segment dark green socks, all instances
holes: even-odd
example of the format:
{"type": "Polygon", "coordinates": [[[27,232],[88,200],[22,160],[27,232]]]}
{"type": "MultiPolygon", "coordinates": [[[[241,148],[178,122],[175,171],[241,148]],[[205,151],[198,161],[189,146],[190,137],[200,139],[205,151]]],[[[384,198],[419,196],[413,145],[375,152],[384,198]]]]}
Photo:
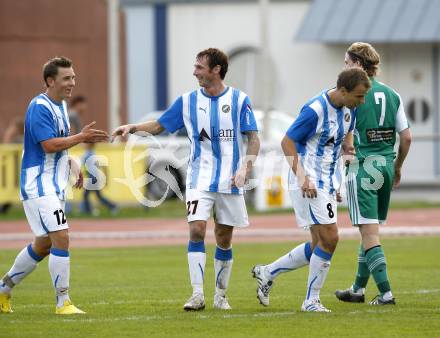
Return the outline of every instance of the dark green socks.
{"type": "Polygon", "coordinates": [[[369,279],[370,273],[370,271],[368,267],[364,249],[363,249],[362,245],[359,246],[358,263],[358,268],[354,284],[353,285],[353,291],[356,292],[360,289],[366,287],[369,279]]]}
{"type": "Polygon", "coordinates": [[[380,245],[371,248],[366,251],[364,255],[365,255],[366,264],[370,273],[371,272],[378,288],[382,296],[385,292],[391,291],[391,289],[387,274],[387,269],[385,256],[381,246],[380,245]]]}

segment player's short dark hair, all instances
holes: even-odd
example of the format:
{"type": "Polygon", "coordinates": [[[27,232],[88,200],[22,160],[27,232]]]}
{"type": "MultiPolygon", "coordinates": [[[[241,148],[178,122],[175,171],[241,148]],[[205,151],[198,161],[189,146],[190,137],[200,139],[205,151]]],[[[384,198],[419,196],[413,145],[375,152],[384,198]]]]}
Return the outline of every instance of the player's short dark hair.
{"type": "Polygon", "coordinates": [[[199,59],[204,58],[202,57],[207,57],[209,66],[211,71],[215,66],[219,65],[221,67],[220,74],[221,79],[223,80],[228,70],[228,56],[222,51],[216,48],[208,48],[198,53],[196,58],[199,59]]]}
{"type": "Polygon", "coordinates": [[[338,76],[337,83],[337,90],[343,87],[349,92],[353,91],[358,85],[362,85],[369,89],[371,88],[371,84],[367,73],[363,69],[357,68],[351,68],[342,71],[338,76]]]}
{"type": "Polygon", "coordinates": [[[55,78],[58,74],[58,69],[59,67],[64,68],[68,68],[72,67],[72,63],[73,64],[71,60],[63,56],[58,57],[58,56],[49,60],[44,64],[43,69],[43,76],[46,86],[48,86],[48,84],[47,79],[50,77],[55,78]]]}
{"type": "Polygon", "coordinates": [[[83,95],[77,95],[73,97],[72,98],[70,101],[70,105],[71,107],[76,106],[76,105],[81,103],[85,103],[87,102],[87,98],[83,95]]]}

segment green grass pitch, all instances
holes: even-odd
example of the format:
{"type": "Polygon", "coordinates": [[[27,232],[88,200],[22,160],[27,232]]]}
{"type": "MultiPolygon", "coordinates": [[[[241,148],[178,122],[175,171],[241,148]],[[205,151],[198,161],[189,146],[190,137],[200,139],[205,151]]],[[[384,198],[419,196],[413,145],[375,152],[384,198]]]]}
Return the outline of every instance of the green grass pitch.
{"type": "MultiPolygon", "coordinates": [[[[280,275],[271,293],[271,305],[267,308],[261,307],[256,298],[256,284],[250,273],[251,267],[257,263],[266,263],[289,251],[297,243],[257,244],[235,244],[234,249],[234,266],[228,295],[233,311],[222,312],[211,309],[214,287],[213,264],[213,246],[207,246],[207,266],[205,276],[205,293],[207,308],[204,312],[186,313],[181,308],[191,292],[187,270],[186,245],[161,247],[103,249],[72,249],[71,297],[75,304],[87,311],[88,315],[64,317],[54,316],[54,296],[46,261],[42,262],[35,272],[14,290],[13,305],[15,312],[11,314],[0,314],[0,337],[171,337],[405,337],[440,337],[440,282],[439,237],[383,239],[388,262],[391,282],[398,306],[373,307],[366,304],[348,304],[337,301],[333,294],[335,289],[349,286],[353,279],[356,265],[357,241],[344,240],[339,243],[326,283],[321,293],[322,302],[334,312],[329,314],[303,313],[299,311],[305,292],[308,268],[280,275]]],[[[0,273],[6,272],[18,250],[0,250],[0,273]]],[[[371,280],[367,292],[367,299],[373,298],[376,293],[375,283],[371,280]]]]}

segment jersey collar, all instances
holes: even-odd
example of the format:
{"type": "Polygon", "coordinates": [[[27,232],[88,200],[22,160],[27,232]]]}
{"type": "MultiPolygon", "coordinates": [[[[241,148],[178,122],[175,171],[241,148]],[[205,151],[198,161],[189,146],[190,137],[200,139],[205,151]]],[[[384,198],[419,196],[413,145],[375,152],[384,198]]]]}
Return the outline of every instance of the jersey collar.
{"type": "Polygon", "coordinates": [[[330,99],[329,94],[328,96],[328,91],[332,89],[334,88],[332,88],[327,90],[326,90],[322,93],[325,95],[326,99],[330,106],[334,108],[337,112],[342,111],[344,106],[338,107],[334,106],[330,99]]]}
{"type": "Polygon", "coordinates": [[[216,99],[222,96],[227,93],[228,89],[229,91],[229,86],[226,86],[226,87],[223,92],[216,96],[210,96],[205,93],[203,89],[204,88],[200,88],[200,92],[206,97],[212,99],[216,99]]]}

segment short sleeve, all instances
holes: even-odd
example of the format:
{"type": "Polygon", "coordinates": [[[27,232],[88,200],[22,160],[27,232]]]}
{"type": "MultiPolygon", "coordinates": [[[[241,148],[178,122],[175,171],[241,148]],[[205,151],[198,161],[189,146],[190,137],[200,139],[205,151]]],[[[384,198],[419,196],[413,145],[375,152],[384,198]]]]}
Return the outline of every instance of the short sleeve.
{"type": "Polygon", "coordinates": [[[166,110],[158,120],[159,124],[169,132],[172,133],[179,129],[184,128],[183,115],[183,101],[181,96],[176,99],[174,103],[166,110]]]}
{"type": "Polygon", "coordinates": [[[248,96],[247,95],[243,102],[240,114],[240,129],[242,133],[249,131],[258,131],[258,129],[254,114],[252,109],[250,100],[248,96]]]}
{"type": "Polygon", "coordinates": [[[409,128],[409,124],[407,119],[406,116],[401,98],[399,95],[399,106],[398,110],[396,114],[396,131],[399,133],[408,128],[409,128]]]}
{"type": "Polygon", "coordinates": [[[41,104],[36,104],[32,109],[29,128],[32,139],[32,141],[36,144],[41,142],[52,138],[56,138],[58,134],[57,131],[56,124],[54,121],[52,113],[48,109],[48,108],[41,104]]]}
{"type": "Polygon", "coordinates": [[[304,144],[316,134],[316,130],[318,122],[318,117],[316,113],[313,109],[308,106],[302,107],[302,109],[298,117],[290,127],[287,131],[286,134],[290,139],[296,142],[304,144]]]}

